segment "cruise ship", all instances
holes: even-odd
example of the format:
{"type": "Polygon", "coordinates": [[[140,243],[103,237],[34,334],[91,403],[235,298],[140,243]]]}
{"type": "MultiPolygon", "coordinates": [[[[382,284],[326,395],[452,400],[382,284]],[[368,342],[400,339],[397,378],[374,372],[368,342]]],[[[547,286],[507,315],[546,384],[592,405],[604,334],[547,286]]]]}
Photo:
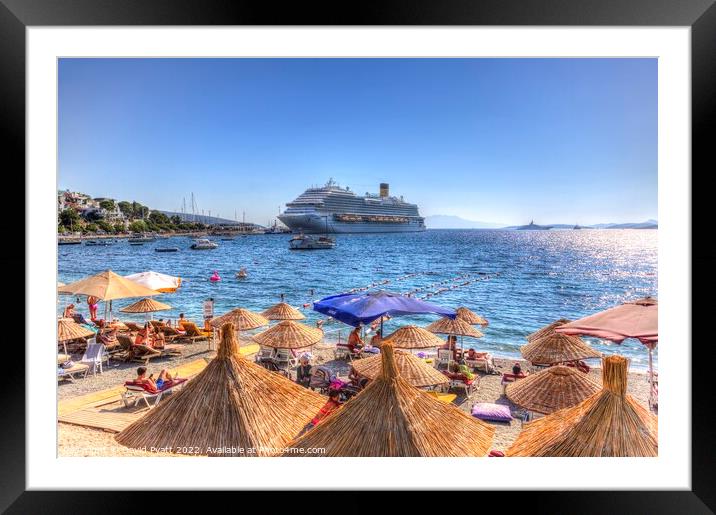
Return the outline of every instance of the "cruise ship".
{"type": "Polygon", "coordinates": [[[348,188],[342,188],[331,178],[324,186],[309,188],[292,202],[286,204],[286,209],[278,216],[279,220],[293,231],[307,233],[371,233],[394,232],[417,232],[426,230],[424,219],[419,214],[417,205],[406,202],[401,198],[389,196],[389,184],[381,183],[378,195],[368,193],[364,196],[357,195],[348,188]]]}

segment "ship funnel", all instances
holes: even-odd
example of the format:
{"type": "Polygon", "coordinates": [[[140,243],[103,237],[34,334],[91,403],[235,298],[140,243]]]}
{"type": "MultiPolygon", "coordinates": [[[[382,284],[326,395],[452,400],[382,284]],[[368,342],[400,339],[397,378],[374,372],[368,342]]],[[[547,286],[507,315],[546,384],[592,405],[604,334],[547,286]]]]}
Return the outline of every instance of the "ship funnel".
{"type": "Polygon", "coordinates": [[[380,183],[380,197],[385,198],[389,197],[389,184],[387,183],[380,183]]]}

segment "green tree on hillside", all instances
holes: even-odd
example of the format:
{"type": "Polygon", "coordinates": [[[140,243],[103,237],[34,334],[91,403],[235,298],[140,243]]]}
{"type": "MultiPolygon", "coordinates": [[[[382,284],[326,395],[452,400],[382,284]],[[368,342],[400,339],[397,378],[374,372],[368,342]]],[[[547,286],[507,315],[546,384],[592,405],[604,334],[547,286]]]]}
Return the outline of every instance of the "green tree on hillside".
{"type": "Polygon", "coordinates": [[[128,218],[132,218],[133,216],[133,212],[132,205],[130,202],[126,201],[121,201],[117,203],[117,205],[124,216],[128,218]]]}
{"type": "Polygon", "coordinates": [[[129,230],[132,232],[143,232],[147,231],[147,225],[144,221],[138,220],[136,220],[129,225],[129,230]]]}
{"type": "Polygon", "coordinates": [[[99,202],[100,207],[105,210],[109,211],[113,211],[115,209],[116,205],[114,200],[112,199],[106,199],[99,202]]]}
{"type": "Polygon", "coordinates": [[[62,211],[59,216],[60,220],[60,224],[70,229],[75,226],[79,224],[80,218],[79,214],[74,208],[69,208],[62,211]]]}

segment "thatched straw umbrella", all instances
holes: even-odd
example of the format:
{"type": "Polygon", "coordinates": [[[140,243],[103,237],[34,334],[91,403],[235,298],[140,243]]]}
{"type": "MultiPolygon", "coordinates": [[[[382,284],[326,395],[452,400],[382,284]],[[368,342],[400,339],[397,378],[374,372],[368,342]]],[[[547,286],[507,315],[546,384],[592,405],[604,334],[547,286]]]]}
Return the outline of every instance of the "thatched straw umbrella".
{"type": "Polygon", "coordinates": [[[540,365],[548,365],[560,363],[574,362],[582,359],[595,358],[601,357],[601,354],[585,343],[578,337],[552,332],[551,334],[535,340],[520,348],[523,357],[533,364],[540,365]]]}
{"type": "Polygon", "coordinates": [[[530,342],[553,333],[555,328],[570,322],[570,320],[562,318],[551,323],[532,333],[527,336],[527,341],[530,342]]]}
{"type": "Polygon", "coordinates": [[[468,323],[458,318],[451,319],[447,317],[443,317],[432,323],[425,328],[427,331],[438,334],[443,334],[459,336],[466,336],[476,338],[484,336],[481,332],[474,328],[468,323]]]}
{"type": "Polygon", "coordinates": [[[269,320],[259,314],[243,308],[237,308],[219,317],[211,319],[210,324],[214,330],[212,337],[212,341],[216,337],[215,330],[223,326],[228,323],[232,323],[237,333],[237,339],[240,331],[250,330],[269,325],[269,320]]]}
{"type": "Polygon", "coordinates": [[[475,313],[471,310],[466,307],[460,307],[456,309],[456,316],[461,319],[465,321],[471,325],[480,325],[484,327],[488,325],[489,323],[485,318],[475,313]]]}
{"type": "Polygon", "coordinates": [[[217,355],[198,376],[190,381],[179,391],[118,434],[115,439],[121,444],[133,448],[185,447],[197,450],[197,454],[213,456],[268,456],[285,447],[288,442],[299,433],[324,404],[325,400],[322,396],[252,362],[240,354],[234,326],[229,323],[222,327],[217,355]]]}
{"type": "Polygon", "coordinates": [[[300,320],[305,319],[305,316],[297,309],[284,302],[280,302],[260,314],[268,320],[300,320]]]}
{"type": "Polygon", "coordinates": [[[556,365],[508,385],[506,389],[506,395],[512,402],[529,410],[544,414],[549,414],[560,409],[574,406],[601,390],[601,386],[587,375],[579,371],[575,368],[563,365],[556,365]]]}
{"type": "Polygon", "coordinates": [[[388,343],[392,344],[394,348],[407,349],[415,349],[432,348],[444,345],[445,342],[434,334],[420,327],[412,325],[408,325],[399,328],[384,339],[383,344],[388,343]]]}
{"type": "Polygon", "coordinates": [[[57,341],[62,342],[64,349],[64,353],[67,354],[66,342],[71,340],[93,336],[96,333],[76,323],[72,318],[60,318],[58,321],[58,332],[57,341]]]}
{"type": "Polygon", "coordinates": [[[121,312],[130,313],[149,313],[172,309],[170,305],[159,302],[149,298],[144,298],[130,305],[120,309],[121,312]]]}
{"type": "Polygon", "coordinates": [[[626,393],[628,360],[621,356],[610,356],[603,359],[603,390],[591,396],[577,406],[560,410],[526,424],[524,429],[508,451],[507,456],[574,457],[653,457],[658,456],[657,418],[626,393]]]}
{"type": "MultiPolygon", "coordinates": [[[[401,377],[413,386],[420,388],[450,383],[446,375],[445,375],[426,363],[421,359],[408,352],[396,350],[394,354],[396,365],[399,373],[401,377]]],[[[368,358],[355,361],[352,364],[353,369],[362,376],[370,380],[375,380],[382,372],[383,367],[382,362],[382,358],[379,354],[368,358]]]]}
{"type": "Polygon", "coordinates": [[[391,344],[381,346],[382,374],[368,385],[365,389],[306,433],[289,444],[284,456],[383,457],[430,457],[485,456],[491,448],[494,431],[493,427],[470,416],[454,405],[444,403],[408,383],[399,373],[391,344]],[[296,449],[321,448],[326,450],[323,454],[299,454],[296,449]]]}
{"type": "Polygon", "coordinates": [[[260,345],[275,348],[298,349],[310,347],[321,341],[324,335],[322,330],[312,327],[290,320],[285,320],[272,327],[252,337],[252,340],[260,345]]]}

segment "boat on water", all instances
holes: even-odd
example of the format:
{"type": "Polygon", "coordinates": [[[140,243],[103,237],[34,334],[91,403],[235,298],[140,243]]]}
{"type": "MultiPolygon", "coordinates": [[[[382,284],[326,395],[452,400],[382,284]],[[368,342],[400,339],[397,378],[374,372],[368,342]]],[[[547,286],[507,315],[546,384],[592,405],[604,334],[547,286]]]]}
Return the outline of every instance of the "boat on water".
{"type": "Polygon", "coordinates": [[[584,228],[582,227],[577,224],[573,227],[573,230],[579,230],[584,228]]]}
{"type": "Polygon", "coordinates": [[[88,246],[107,246],[112,245],[116,242],[115,241],[110,239],[99,239],[95,240],[86,240],[84,244],[88,246]]]}
{"type": "Polygon", "coordinates": [[[144,245],[144,242],[142,241],[131,241],[130,240],[129,245],[136,246],[140,246],[144,245]]]}
{"type": "Polygon", "coordinates": [[[200,238],[201,239],[196,239],[194,243],[192,244],[190,248],[196,250],[207,250],[214,249],[218,248],[218,244],[208,239],[200,238]]]}
{"type": "Polygon", "coordinates": [[[130,244],[141,243],[146,243],[151,242],[156,240],[155,236],[145,233],[143,234],[134,234],[127,239],[130,244]]]}
{"type": "Polygon", "coordinates": [[[388,183],[380,183],[379,194],[367,193],[363,196],[359,196],[348,188],[342,188],[331,178],[324,186],[309,188],[292,202],[286,204],[286,209],[277,218],[292,231],[299,231],[305,234],[317,234],[325,232],[336,233],[362,233],[417,232],[426,230],[424,218],[420,216],[417,205],[406,202],[401,198],[390,196],[388,183]]]}
{"type": "Polygon", "coordinates": [[[80,239],[58,239],[58,245],[77,245],[82,244],[82,240],[80,239]]]}
{"type": "Polygon", "coordinates": [[[307,235],[300,233],[289,240],[289,250],[309,250],[330,249],[334,248],[336,244],[335,239],[325,236],[318,237],[311,235],[307,235]]]}
{"type": "Polygon", "coordinates": [[[230,237],[221,237],[220,239],[223,241],[234,241],[235,239],[236,238],[232,236],[230,237]]]}
{"type": "Polygon", "coordinates": [[[179,248],[175,247],[171,247],[167,248],[155,248],[155,252],[163,252],[161,253],[170,252],[178,252],[179,250],[179,248]]]}
{"type": "Polygon", "coordinates": [[[534,223],[533,219],[530,223],[530,224],[517,227],[517,230],[549,230],[553,228],[553,226],[539,225],[534,223]]]}

